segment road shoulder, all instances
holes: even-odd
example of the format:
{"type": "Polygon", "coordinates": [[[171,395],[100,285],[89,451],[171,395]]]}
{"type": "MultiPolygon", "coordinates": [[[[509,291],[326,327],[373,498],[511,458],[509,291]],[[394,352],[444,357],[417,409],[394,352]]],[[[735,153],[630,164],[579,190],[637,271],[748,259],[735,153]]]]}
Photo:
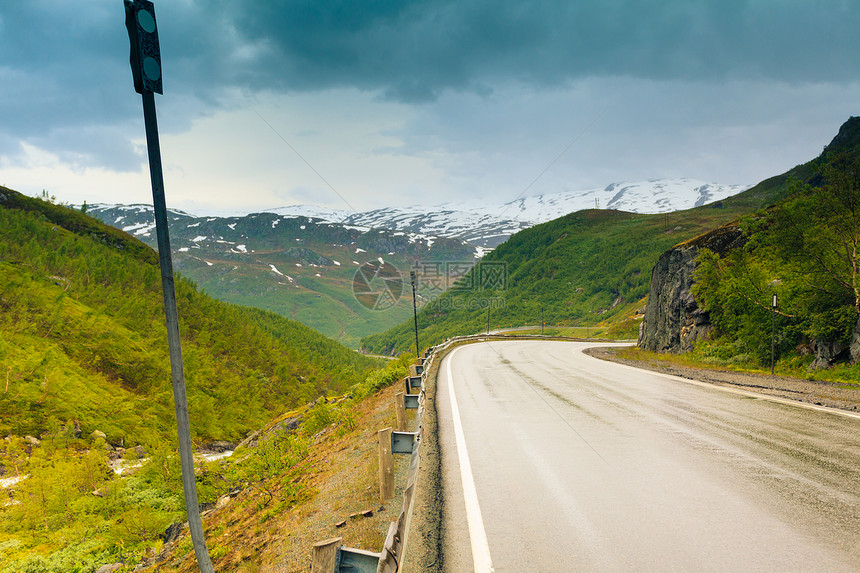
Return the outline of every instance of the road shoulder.
{"type": "Polygon", "coordinates": [[[610,347],[592,347],[582,351],[593,357],[634,367],[722,386],[732,387],[804,403],[856,412],[860,411],[860,389],[842,384],[777,376],[671,365],[656,362],[625,359],[618,356],[618,348],[610,347]]]}

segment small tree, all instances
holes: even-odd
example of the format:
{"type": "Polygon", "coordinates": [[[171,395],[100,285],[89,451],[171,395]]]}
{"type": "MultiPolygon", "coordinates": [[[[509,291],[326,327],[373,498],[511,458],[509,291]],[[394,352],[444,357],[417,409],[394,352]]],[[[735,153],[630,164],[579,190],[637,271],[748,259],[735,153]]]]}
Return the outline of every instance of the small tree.
{"type": "Polygon", "coordinates": [[[824,181],[821,187],[808,187],[774,211],[769,241],[778,257],[791,262],[809,290],[812,302],[825,300],[837,305],[851,305],[854,311],[851,358],[852,363],[860,360],[860,158],[844,153],[836,153],[829,156],[819,172],[824,181]]]}

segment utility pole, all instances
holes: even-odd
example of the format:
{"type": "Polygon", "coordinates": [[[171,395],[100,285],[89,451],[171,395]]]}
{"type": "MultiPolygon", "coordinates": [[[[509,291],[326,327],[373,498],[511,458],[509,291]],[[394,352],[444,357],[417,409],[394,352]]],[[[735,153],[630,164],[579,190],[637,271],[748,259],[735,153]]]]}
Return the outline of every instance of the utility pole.
{"type": "Polygon", "coordinates": [[[181,464],[183,489],[192,543],[201,573],[214,573],[206,545],[199,508],[195,478],[182,354],[168,226],[154,93],[163,93],[159,42],[153,3],[148,0],[124,0],[126,22],[131,46],[130,59],[135,88],[142,98],[159,256],[171,368],[171,373],[177,424],[178,444],[181,464]]]}
{"type": "Polygon", "coordinates": [[[545,323],[544,316],[544,308],[545,307],[541,306],[541,334],[543,337],[544,333],[544,327],[545,323]]]}
{"type": "Polygon", "coordinates": [[[417,310],[416,291],[416,276],[415,271],[410,271],[411,284],[412,288],[413,307],[414,327],[415,338],[416,356],[416,361],[420,356],[418,332],[417,310]]]}
{"type": "Polygon", "coordinates": [[[487,335],[489,335],[490,331],[490,307],[489,302],[488,300],[487,317],[487,335]]]}

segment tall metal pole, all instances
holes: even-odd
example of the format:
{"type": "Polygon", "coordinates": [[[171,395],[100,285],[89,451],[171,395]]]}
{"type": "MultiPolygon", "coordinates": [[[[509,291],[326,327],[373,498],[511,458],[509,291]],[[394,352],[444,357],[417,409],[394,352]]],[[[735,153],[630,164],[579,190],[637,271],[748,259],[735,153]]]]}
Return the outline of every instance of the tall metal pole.
{"type": "Polygon", "coordinates": [[[490,308],[489,303],[488,301],[487,316],[487,335],[489,335],[490,331],[490,308]]]}
{"type": "Polygon", "coordinates": [[[166,208],[154,93],[163,93],[161,59],[154,5],[150,0],[123,0],[130,43],[130,62],[135,89],[142,97],[145,127],[162,283],[171,371],[177,426],[178,447],[181,465],[184,496],[190,532],[199,570],[203,573],[215,573],[206,547],[200,514],[196,487],[179,326],[166,208]]]}
{"type": "Polygon", "coordinates": [[[416,278],[415,271],[410,271],[411,284],[412,288],[413,311],[414,325],[415,342],[416,352],[416,359],[420,357],[419,341],[418,334],[417,308],[416,293],[416,278]]]}
{"type": "Polygon", "coordinates": [[[160,266],[162,281],[171,369],[171,375],[176,415],[178,442],[182,473],[182,480],[187,514],[192,541],[199,568],[204,573],[214,573],[207,549],[201,520],[196,486],[182,354],[168,226],[154,94],[145,91],[142,96],[149,161],[160,266]]]}
{"type": "Polygon", "coordinates": [[[541,306],[541,335],[544,335],[544,323],[545,325],[544,316],[544,308],[545,307],[541,306]]]}

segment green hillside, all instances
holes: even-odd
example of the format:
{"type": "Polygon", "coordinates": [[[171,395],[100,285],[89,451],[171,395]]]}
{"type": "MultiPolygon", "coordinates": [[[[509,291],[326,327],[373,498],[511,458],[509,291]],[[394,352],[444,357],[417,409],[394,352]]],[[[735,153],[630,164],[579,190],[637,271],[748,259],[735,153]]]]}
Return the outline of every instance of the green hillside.
{"type": "MultiPolygon", "coordinates": [[[[109,442],[150,445],[168,440],[173,434],[173,409],[159,272],[155,253],[142,243],[79,212],[0,188],[0,352],[4,390],[0,399],[0,435],[39,436],[63,426],[78,426],[85,437],[96,429],[105,433],[109,442]]],[[[285,409],[355,384],[375,363],[302,325],[267,313],[226,304],[199,293],[193,283],[180,279],[177,288],[193,435],[195,441],[236,440],[285,409]]]]}
{"type": "MultiPolygon", "coordinates": [[[[784,174],[767,180],[736,196],[716,203],[670,214],[646,215],[608,210],[584,210],[519,232],[482,259],[466,278],[462,289],[447,292],[435,300],[425,300],[419,315],[420,342],[422,346],[434,344],[451,336],[481,332],[487,328],[487,307],[490,306],[490,328],[540,324],[542,319],[549,325],[593,324],[620,319],[641,307],[649,288],[651,271],[660,254],[674,245],[780,200],[791,192],[794,179],[806,180],[814,175],[811,162],[796,167],[784,174]],[[496,284],[500,267],[505,274],[505,284],[496,284]]],[[[412,321],[407,321],[394,328],[362,339],[362,348],[373,353],[390,353],[410,348],[414,341],[412,321]]]]}
{"type": "MultiPolygon", "coordinates": [[[[185,506],[180,482],[172,391],[159,271],[155,252],[137,240],[76,210],[0,188],[0,447],[0,573],[94,573],[100,565],[123,561],[125,572],[160,548],[166,527],[184,520],[185,506]]],[[[336,411],[322,400],[313,410],[296,410],[324,394],[369,392],[405,374],[405,368],[396,360],[380,371],[381,360],[362,356],[303,325],[265,311],[239,307],[213,299],[181,277],[176,281],[192,436],[198,450],[219,440],[221,449],[289,413],[307,416],[304,433],[243,450],[238,461],[211,466],[196,462],[199,501],[210,506],[222,495],[254,488],[265,479],[285,491],[275,508],[282,510],[314,493],[308,486],[293,484],[305,471],[297,465],[307,455],[312,435],[330,424],[349,425],[351,414],[346,405],[336,411]]],[[[214,547],[213,558],[223,556],[225,550],[214,547]]]]}

